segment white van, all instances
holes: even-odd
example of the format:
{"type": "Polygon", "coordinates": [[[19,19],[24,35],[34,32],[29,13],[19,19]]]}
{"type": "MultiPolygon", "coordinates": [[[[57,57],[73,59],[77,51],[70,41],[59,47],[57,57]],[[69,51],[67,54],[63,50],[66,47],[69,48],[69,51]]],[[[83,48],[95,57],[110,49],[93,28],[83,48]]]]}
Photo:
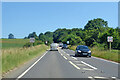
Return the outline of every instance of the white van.
{"type": "Polygon", "coordinates": [[[54,50],[58,50],[58,46],[60,46],[56,43],[52,43],[50,46],[52,48],[49,50],[53,51],[54,50]]]}

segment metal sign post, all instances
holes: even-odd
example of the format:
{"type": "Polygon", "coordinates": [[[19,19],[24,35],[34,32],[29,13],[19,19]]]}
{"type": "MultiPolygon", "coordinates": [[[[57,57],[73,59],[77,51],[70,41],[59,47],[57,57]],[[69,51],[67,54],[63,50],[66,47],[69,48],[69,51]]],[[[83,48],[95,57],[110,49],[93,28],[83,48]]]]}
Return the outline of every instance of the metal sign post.
{"type": "Polygon", "coordinates": [[[108,36],[107,39],[107,40],[109,43],[109,48],[111,52],[111,42],[113,42],[113,37],[112,36],[108,36]]]}

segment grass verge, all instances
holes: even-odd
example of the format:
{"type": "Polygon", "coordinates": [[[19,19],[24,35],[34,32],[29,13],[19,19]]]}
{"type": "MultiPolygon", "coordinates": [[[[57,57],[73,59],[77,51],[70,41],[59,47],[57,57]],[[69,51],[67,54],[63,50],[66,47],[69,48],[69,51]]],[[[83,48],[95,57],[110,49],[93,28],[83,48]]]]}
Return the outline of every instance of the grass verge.
{"type": "Polygon", "coordinates": [[[19,66],[23,64],[27,61],[31,59],[40,55],[46,51],[49,47],[45,45],[38,45],[38,46],[27,48],[14,48],[6,49],[2,49],[2,74],[3,74],[9,71],[10,70],[14,69],[14,68],[19,66]]]}
{"type": "MultiPolygon", "coordinates": [[[[90,48],[92,52],[92,56],[98,57],[101,58],[108,60],[113,61],[120,63],[120,50],[114,50],[108,51],[110,50],[104,50],[98,47],[92,47],[94,48],[90,48]]],[[[74,50],[74,52],[77,46],[70,46],[69,49],[74,50]]]]}
{"type": "Polygon", "coordinates": [[[29,39],[0,39],[0,44],[2,44],[2,49],[17,48],[23,47],[23,45],[27,43],[28,41],[29,43],[29,39]]]}

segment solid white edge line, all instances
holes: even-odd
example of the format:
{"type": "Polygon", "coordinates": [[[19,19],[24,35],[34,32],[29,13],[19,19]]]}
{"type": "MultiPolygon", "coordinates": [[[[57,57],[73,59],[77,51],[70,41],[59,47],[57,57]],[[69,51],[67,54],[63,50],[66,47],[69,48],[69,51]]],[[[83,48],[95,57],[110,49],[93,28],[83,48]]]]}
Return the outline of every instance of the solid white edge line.
{"type": "Polygon", "coordinates": [[[64,55],[63,57],[67,60],[67,59],[64,55]]]}
{"type": "Polygon", "coordinates": [[[91,65],[86,63],[82,61],[80,62],[82,63],[96,70],[97,70],[97,68],[92,66],[91,65]]]}
{"type": "Polygon", "coordinates": [[[93,56],[91,57],[99,60],[105,61],[110,63],[119,64],[119,63],[111,61],[110,61],[103,59],[97,57],[93,57],[93,56]]]}
{"type": "Polygon", "coordinates": [[[18,76],[16,80],[20,79],[22,77],[33,67],[43,58],[48,51],[47,52],[46,51],[44,55],[43,55],[33,64],[26,70],[19,76],[18,76]]]}
{"type": "Polygon", "coordinates": [[[75,68],[80,69],[80,68],[70,61],[69,60],[70,65],[71,63],[75,68]]]}

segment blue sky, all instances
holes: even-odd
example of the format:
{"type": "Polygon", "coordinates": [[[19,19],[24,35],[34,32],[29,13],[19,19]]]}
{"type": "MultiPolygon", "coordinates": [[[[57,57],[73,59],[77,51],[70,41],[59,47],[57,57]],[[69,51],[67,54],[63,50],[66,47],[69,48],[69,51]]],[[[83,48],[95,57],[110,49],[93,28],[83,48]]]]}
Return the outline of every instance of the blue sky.
{"type": "Polygon", "coordinates": [[[88,20],[96,19],[97,18],[101,18],[108,22],[108,26],[111,27],[116,28],[118,25],[118,3],[116,2],[23,2],[5,2],[3,3],[2,4],[2,36],[3,38],[7,38],[9,33],[13,33],[16,38],[25,38],[23,37],[28,36],[29,33],[36,32],[38,36],[41,32],[44,33],[47,31],[54,31],[58,28],[65,28],[69,29],[74,28],[85,28],[83,27],[87,24],[88,20]]]}

